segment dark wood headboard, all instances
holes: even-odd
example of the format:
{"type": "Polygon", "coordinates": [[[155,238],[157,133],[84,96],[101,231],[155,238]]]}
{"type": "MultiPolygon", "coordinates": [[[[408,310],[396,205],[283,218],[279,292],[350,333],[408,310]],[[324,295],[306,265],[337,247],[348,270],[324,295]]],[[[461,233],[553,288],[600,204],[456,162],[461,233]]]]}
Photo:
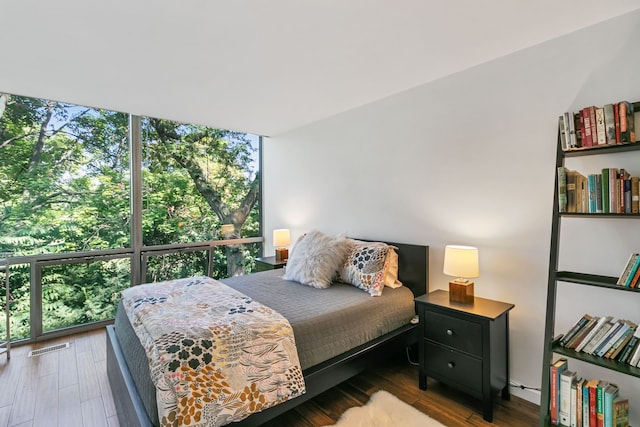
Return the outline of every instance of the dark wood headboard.
{"type": "Polygon", "coordinates": [[[413,294],[417,297],[429,292],[429,246],[388,242],[387,243],[397,247],[398,259],[398,279],[406,286],[412,290],[413,294]]]}

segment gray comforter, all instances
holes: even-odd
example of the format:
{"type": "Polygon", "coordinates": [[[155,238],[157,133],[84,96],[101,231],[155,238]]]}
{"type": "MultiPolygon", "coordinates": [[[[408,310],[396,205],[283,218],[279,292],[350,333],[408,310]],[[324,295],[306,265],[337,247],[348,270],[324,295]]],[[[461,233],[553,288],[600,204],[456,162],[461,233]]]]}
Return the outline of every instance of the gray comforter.
{"type": "MultiPolygon", "coordinates": [[[[273,270],[254,274],[223,279],[222,282],[282,314],[293,327],[301,368],[306,369],[383,335],[409,323],[414,314],[414,296],[408,288],[402,287],[395,289],[385,288],[381,297],[373,297],[363,291],[347,284],[335,283],[328,289],[313,288],[282,279],[283,270],[273,270]]],[[[150,378],[148,362],[144,351],[121,306],[119,305],[115,321],[115,331],[137,388],[152,421],[157,425],[158,419],[155,397],[155,388],[150,378]]]]}

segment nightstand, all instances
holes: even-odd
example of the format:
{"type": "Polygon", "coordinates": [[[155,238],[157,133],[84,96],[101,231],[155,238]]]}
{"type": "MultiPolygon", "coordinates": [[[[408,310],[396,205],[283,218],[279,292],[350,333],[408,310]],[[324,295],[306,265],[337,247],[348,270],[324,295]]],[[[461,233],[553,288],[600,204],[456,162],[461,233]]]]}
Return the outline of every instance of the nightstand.
{"type": "Polygon", "coordinates": [[[257,272],[277,269],[281,269],[286,265],[287,261],[276,261],[276,256],[265,257],[255,258],[256,264],[256,270],[257,272]]]}
{"type": "Polygon", "coordinates": [[[509,381],[509,312],[515,305],[507,303],[476,297],[472,304],[449,303],[449,292],[442,290],[438,290],[415,299],[420,320],[419,361],[419,388],[426,390],[428,376],[482,400],[483,418],[490,423],[493,419],[493,398],[499,391],[504,400],[510,400],[509,381]]]}

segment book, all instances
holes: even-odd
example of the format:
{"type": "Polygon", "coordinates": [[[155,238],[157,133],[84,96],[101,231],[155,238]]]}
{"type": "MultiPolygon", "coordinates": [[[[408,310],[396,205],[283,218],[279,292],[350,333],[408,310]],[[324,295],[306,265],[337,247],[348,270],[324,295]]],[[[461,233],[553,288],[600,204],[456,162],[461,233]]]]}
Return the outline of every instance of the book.
{"type": "Polygon", "coordinates": [[[560,379],[562,372],[566,370],[568,365],[568,360],[565,358],[559,358],[550,366],[550,406],[549,404],[550,412],[550,420],[552,424],[557,425],[559,421],[560,393],[560,379]]]}
{"type": "MultiPolygon", "coordinates": [[[[564,169],[557,169],[560,175],[564,174],[564,186],[566,197],[566,212],[574,212],[581,213],[588,212],[588,204],[589,200],[587,178],[579,172],[562,167],[564,169]]],[[[561,189],[560,184],[563,177],[559,175],[559,206],[560,202],[561,189]]]]}
{"type": "Polygon", "coordinates": [[[575,130],[575,120],[573,112],[565,112],[563,116],[564,118],[565,136],[569,149],[574,149],[578,148],[576,135],[575,130]]]}
{"type": "Polygon", "coordinates": [[[597,135],[597,145],[607,145],[607,137],[606,132],[605,121],[604,108],[598,106],[595,110],[596,125],[597,135]]]}
{"type": "Polygon", "coordinates": [[[590,116],[588,106],[580,110],[581,121],[581,125],[584,129],[582,131],[583,140],[582,147],[591,147],[593,144],[590,116]]]}
{"type": "Polygon", "coordinates": [[[619,102],[620,135],[620,141],[622,144],[631,143],[635,143],[634,115],[634,109],[633,104],[626,101],[619,102]]]}
{"type": "Polygon", "coordinates": [[[595,326],[583,340],[580,344],[575,347],[575,351],[579,352],[583,350],[586,345],[591,341],[593,337],[602,327],[605,323],[611,321],[612,317],[610,316],[604,316],[599,318],[595,326]]]}
{"type": "Polygon", "coordinates": [[[612,423],[613,427],[629,427],[629,402],[627,398],[617,397],[613,402],[612,419],[612,423]]]}
{"type": "Polygon", "coordinates": [[[604,404],[603,409],[603,413],[604,427],[613,427],[613,403],[614,399],[618,396],[619,390],[617,385],[613,384],[609,384],[604,388],[603,393],[603,400],[604,404]]]}
{"type": "Polygon", "coordinates": [[[615,126],[616,140],[616,144],[620,144],[620,126],[619,107],[619,103],[615,103],[614,106],[614,114],[615,126]]]}
{"type": "Polygon", "coordinates": [[[573,338],[568,341],[565,347],[571,349],[575,349],[590,332],[596,325],[599,319],[597,316],[593,316],[591,320],[582,328],[579,331],[573,338]]]}
{"type": "Polygon", "coordinates": [[[626,176],[623,180],[623,205],[624,207],[623,212],[627,214],[632,213],[632,203],[631,182],[631,178],[626,176]]]}
{"type": "Polygon", "coordinates": [[[563,116],[559,116],[559,120],[558,124],[559,128],[559,135],[561,146],[562,151],[568,151],[569,149],[567,142],[565,131],[564,118],[563,116]]]}
{"type": "Polygon", "coordinates": [[[581,148],[589,148],[586,144],[585,138],[584,137],[585,133],[584,120],[582,115],[580,111],[576,114],[577,119],[576,130],[576,134],[578,145],[581,148]]]}
{"type": "Polygon", "coordinates": [[[585,313],[582,317],[575,322],[572,326],[563,336],[564,337],[560,339],[559,343],[561,346],[565,346],[589,321],[593,319],[593,316],[589,315],[590,314],[585,313]]]}
{"type": "Polygon", "coordinates": [[[610,332],[608,336],[596,350],[594,354],[602,358],[606,354],[613,345],[625,334],[627,330],[631,329],[632,325],[624,320],[620,320],[616,329],[612,328],[612,332],[610,332]]]}
{"type": "Polygon", "coordinates": [[[577,427],[577,408],[578,394],[577,392],[579,387],[578,383],[582,380],[574,378],[571,384],[570,388],[569,419],[569,427],[577,427]]]}
{"type": "Polygon", "coordinates": [[[570,425],[571,401],[571,392],[572,384],[576,382],[576,372],[566,369],[561,373],[560,380],[560,395],[559,418],[560,425],[568,426],[570,425]]]}
{"type": "Polygon", "coordinates": [[[619,213],[619,191],[618,174],[619,172],[617,168],[608,168],[608,175],[609,181],[608,185],[609,195],[609,213],[619,213]]]}
{"type": "Polygon", "coordinates": [[[566,212],[573,213],[578,212],[578,209],[577,172],[572,170],[566,169],[566,188],[567,208],[566,212]]]}
{"type": "Polygon", "coordinates": [[[610,103],[603,106],[604,113],[604,123],[606,138],[606,143],[609,145],[616,145],[616,132],[615,121],[614,108],[613,104],[610,103]]]}
{"type": "Polygon", "coordinates": [[[596,195],[597,188],[596,183],[596,174],[590,174],[587,176],[588,198],[588,213],[598,213],[597,205],[598,199],[596,195]]]}
{"type": "MultiPolygon", "coordinates": [[[[631,213],[629,208],[629,212],[626,212],[625,195],[625,181],[630,179],[630,175],[624,168],[620,168],[618,174],[617,180],[618,188],[618,206],[617,213],[631,213]]],[[[630,186],[629,188],[629,199],[630,197],[630,186]]]]}
{"type": "Polygon", "coordinates": [[[585,107],[587,108],[590,119],[591,134],[592,140],[592,145],[597,147],[598,143],[597,127],[596,120],[596,116],[595,112],[596,108],[595,106],[588,106],[590,107],[585,107]]]}
{"type": "Polygon", "coordinates": [[[631,213],[640,213],[640,208],[639,177],[631,176],[631,213]]]}
{"type": "Polygon", "coordinates": [[[582,385],[582,427],[590,427],[590,391],[589,393],[590,387],[589,380],[585,379],[582,385]]]}
{"type": "Polygon", "coordinates": [[[640,359],[640,345],[636,345],[633,354],[629,360],[628,364],[632,366],[637,366],[640,359]]]}
{"type": "Polygon", "coordinates": [[[640,329],[637,328],[634,332],[631,338],[622,351],[618,356],[616,360],[622,363],[627,363],[627,360],[631,357],[636,346],[640,340],[640,329]]]}
{"type": "Polygon", "coordinates": [[[609,169],[604,167],[601,171],[602,206],[602,213],[610,213],[609,206],[609,169]]]}
{"type": "Polygon", "coordinates": [[[596,391],[596,427],[604,427],[604,390],[609,384],[606,380],[601,380],[597,382],[596,391]]]}
{"type": "Polygon", "coordinates": [[[614,326],[614,322],[611,320],[607,320],[599,329],[594,335],[586,346],[581,350],[585,353],[589,354],[593,354],[594,351],[601,342],[601,341],[605,339],[607,335],[609,330],[614,326]]]}
{"type": "Polygon", "coordinates": [[[589,197],[587,177],[577,172],[577,187],[578,197],[577,212],[585,213],[589,211],[589,197]]]}
{"type": "Polygon", "coordinates": [[[624,332],[607,352],[603,357],[611,359],[616,359],[617,357],[623,350],[633,337],[637,329],[637,325],[635,326],[631,326],[624,332]]]}
{"type": "Polygon", "coordinates": [[[628,287],[630,287],[630,285],[635,275],[637,270],[640,265],[640,256],[639,256],[635,258],[633,265],[630,270],[629,274],[626,278],[624,283],[623,286],[628,287]]]}
{"type": "Polygon", "coordinates": [[[631,281],[629,287],[632,288],[637,288],[640,281],[640,268],[637,268],[635,272],[635,273],[631,279],[631,281]]]}
{"type": "Polygon", "coordinates": [[[596,179],[596,212],[599,213],[603,213],[602,187],[602,178],[601,174],[596,174],[595,181],[596,179]]]}
{"type": "Polygon", "coordinates": [[[575,418],[573,412],[572,413],[571,425],[577,427],[583,427],[583,389],[587,379],[579,378],[576,382],[576,397],[575,402],[572,402],[572,412],[575,408],[575,418]]]}
{"type": "Polygon", "coordinates": [[[597,379],[593,379],[588,382],[589,398],[589,427],[597,427],[596,414],[596,390],[599,382],[597,379]]]}
{"type": "Polygon", "coordinates": [[[636,260],[640,254],[636,253],[631,253],[631,254],[621,273],[619,278],[616,283],[618,285],[623,286],[631,272],[631,270],[636,260]]]}
{"type": "Polygon", "coordinates": [[[559,166],[557,170],[558,188],[558,204],[559,212],[567,212],[567,203],[566,180],[566,174],[567,170],[564,166],[559,166]]]}

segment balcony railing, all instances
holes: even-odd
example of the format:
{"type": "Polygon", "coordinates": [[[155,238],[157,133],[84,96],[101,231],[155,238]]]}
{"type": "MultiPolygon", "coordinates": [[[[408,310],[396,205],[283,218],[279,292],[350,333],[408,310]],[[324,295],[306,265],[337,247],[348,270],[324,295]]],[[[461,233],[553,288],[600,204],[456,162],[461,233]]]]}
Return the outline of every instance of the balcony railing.
{"type": "MultiPolygon", "coordinates": [[[[20,323],[29,325],[28,338],[24,333],[11,343],[15,345],[48,339],[100,328],[112,323],[120,292],[124,287],[137,285],[135,278],[139,276],[141,282],[146,282],[148,278],[160,280],[171,279],[167,275],[183,274],[188,275],[201,274],[219,278],[238,273],[238,268],[221,270],[220,265],[232,251],[240,251],[248,245],[264,243],[264,237],[244,238],[149,246],[143,246],[137,255],[132,248],[115,249],[70,253],[57,253],[10,257],[9,262],[10,270],[17,267],[29,272],[29,319],[20,319],[20,323]],[[109,284],[98,289],[102,299],[102,304],[88,304],[86,310],[88,322],[79,324],[67,323],[65,316],[69,309],[65,299],[83,298],[82,293],[92,292],[89,285],[95,277],[103,280],[107,277],[109,284]],[[165,263],[171,267],[164,272],[158,259],[169,257],[165,263]],[[141,271],[134,275],[131,269],[138,264],[141,271]],[[131,262],[138,256],[141,262],[131,262]]],[[[252,257],[240,270],[252,272],[252,257]]]]}

